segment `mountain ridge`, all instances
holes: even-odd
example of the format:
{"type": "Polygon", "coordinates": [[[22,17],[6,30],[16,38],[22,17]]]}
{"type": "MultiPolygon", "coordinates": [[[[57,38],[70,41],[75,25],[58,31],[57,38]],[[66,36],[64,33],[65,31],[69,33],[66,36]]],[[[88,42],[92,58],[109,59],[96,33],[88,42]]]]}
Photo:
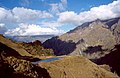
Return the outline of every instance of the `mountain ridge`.
{"type": "Polygon", "coordinates": [[[29,36],[28,35],[24,36],[4,36],[15,41],[20,42],[34,42],[36,40],[40,40],[42,43],[48,39],[52,38],[53,37],[55,36],[53,35],[33,35],[29,36]]]}
{"type": "MultiPolygon", "coordinates": [[[[108,49],[108,51],[113,48],[115,47],[113,46],[120,43],[120,33],[119,35],[120,29],[120,18],[114,18],[112,19],[104,20],[100,20],[98,19],[94,21],[85,23],[80,26],[79,26],[72,30],[60,36],[51,38],[52,39],[49,39],[43,43],[44,47],[48,48],[52,48],[54,51],[56,55],[65,55],[63,54],[79,55],[79,49],[77,49],[82,47],[82,53],[87,47],[94,46],[92,47],[97,46],[102,46],[101,49],[108,49]],[[68,53],[67,54],[67,50],[70,50],[68,49],[66,48],[70,45],[65,46],[62,44],[67,43],[68,43],[71,42],[75,44],[73,47],[70,48],[75,48],[75,50],[68,53]],[[56,49],[61,48],[58,50],[56,49]],[[60,43],[63,42],[64,42],[64,43],[60,43]],[[64,47],[66,47],[65,49],[64,47]]],[[[99,52],[98,56],[100,54],[99,52]]]]}

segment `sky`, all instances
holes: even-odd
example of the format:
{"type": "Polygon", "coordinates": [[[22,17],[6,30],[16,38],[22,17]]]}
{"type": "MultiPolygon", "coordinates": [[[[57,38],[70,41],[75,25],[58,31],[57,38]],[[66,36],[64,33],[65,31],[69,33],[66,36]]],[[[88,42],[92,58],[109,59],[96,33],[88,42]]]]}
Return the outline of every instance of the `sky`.
{"type": "Polygon", "coordinates": [[[2,34],[12,36],[16,36],[37,35],[48,35],[52,34],[53,35],[60,35],[71,30],[80,25],[86,22],[89,22],[94,20],[99,19],[103,20],[113,18],[120,17],[120,0],[0,0],[0,34],[2,34]]]}

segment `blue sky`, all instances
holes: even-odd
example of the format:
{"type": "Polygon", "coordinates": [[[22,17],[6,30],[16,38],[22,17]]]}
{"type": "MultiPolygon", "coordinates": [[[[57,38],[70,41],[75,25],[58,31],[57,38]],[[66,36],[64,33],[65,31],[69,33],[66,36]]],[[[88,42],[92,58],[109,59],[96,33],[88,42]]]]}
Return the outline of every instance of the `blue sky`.
{"type": "MultiPolygon", "coordinates": [[[[54,3],[58,3],[61,1],[59,0],[0,0],[0,6],[5,7],[9,9],[13,9],[15,7],[22,7],[38,10],[48,10],[50,8],[49,4],[54,3]]],[[[85,8],[83,9],[88,10],[93,6],[98,6],[108,4],[114,1],[115,0],[89,0],[91,1],[87,0],[76,0],[78,1],[72,0],[68,0],[67,3],[67,10],[72,10],[76,12],[80,12],[80,9],[85,8]]]]}
{"type": "Polygon", "coordinates": [[[82,24],[82,23],[92,21],[99,18],[100,19],[105,20],[103,19],[108,19],[118,17],[120,16],[120,0],[75,0],[77,1],[73,0],[0,0],[0,33],[1,33],[5,35],[39,35],[52,34],[59,35],[64,33],[82,24]]]}
{"type": "MultiPolygon", "coordinates": [[[[51,7],[48,5],[54,3],[58,3],[61,1],[59,0],[0,0],[0,6],[8,9],[13,9],[15,7],[23,7],[32,9],[37,10],[47,10],[51,7]]],[[[66,10],[78,12],[78,13],[84,10],[85,12],[85,10],[89,10],[91,7],[96,6],[105,5],[110,3],[116,0],[76,0],[78,1],[72,0],[67,0],[67,6],[66,10]]]]}

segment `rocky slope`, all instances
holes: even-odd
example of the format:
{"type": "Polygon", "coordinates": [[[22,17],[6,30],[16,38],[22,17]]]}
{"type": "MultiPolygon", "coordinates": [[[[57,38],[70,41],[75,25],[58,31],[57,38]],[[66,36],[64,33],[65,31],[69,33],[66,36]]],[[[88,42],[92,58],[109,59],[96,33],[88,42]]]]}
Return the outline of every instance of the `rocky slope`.
{"type": "Polygon", "coordinates": [[[98,19],[94,21],[85,23],[70,31],[58,37],[55,37],[46,41],[43,45],[44,45],[44,47],[48,48],[52,48],[54,50],[54,54],[57,55],[81,55],[81,54],[85,56],[90,59],[94,59],[98,58],[97,59],[104,56],[109,53],[112,48],[114,48],[114,45],[119,44],[120,44],[120,18],[112,18],[114,19],[104,20],[100,20],[98,19]]]}
{"type": "Polygon", "coordinates": [[[45,49],[42,44],[39,40],[35,40],[37,41],[27,43],[23,42],[19,43],[17,43],[21,46],[29,53],[36,56],[53,56],[54,54],[52,49],[45,49]]]}
{"type": "Polygon", "coordinates": [[[102,65],[100,64],[106,64],[110,66],[112,71],[113,72],[117,73],[120,77],[120,44],[118,45],[116,45],[114,49],[112,49],[110,53],[99,59],[96,59],[95,63],[102,65]]]}
{"type": "Polygon", "coordinates": [[[0,36],[0,52],[9,52],[6,54],[13,54],[14,56],[14,53],[16,57],[16,55],[23,56],[33,56],[27,52],[27,51],[17,44],[11,40],[8,39],[1,35],[0,36]]]}
{"type": "Polygon", "coordinates": [[[44,49],[44,47],[43,47],[41,42],[37,40],[36,41],[27,43],[23,42],[16,42],[6,38],[4,36],[0,35],[0,51],[7,54],[8,55],[9,53],[9,55],[17,57],[17,56],[21,57],[22,56],[26,57],[24,56],[28,57],[29,55],[29,57],[36,56],[49,56],[47,55],[51,56],[49,55],[54,55],[53,52],[53,50],[51,49],[44,49]]]}
{"type": "Polygon", "coordinates": [[[33,61],[37,61],[41,59],[38,58],[34,58],[34,56],[27,52],[21,45],[16,42],[12,42],[14,41],[8,39],[1,35],[0,36],[0,78],[50,78],[49,74],[46,69],[36,66],[38,65],[34,65],[30,62],[33,61]]]}
{"type": "Polygon", "coordinates": [[[31,65],[33,64],[29,61],[28,61],[21,59],[16,58],[12,56],[5,57],[5,56],[1,54],[0,57],[0,78],[50,78],[49,74],[46,69],[39,67],[35,65],[31,65]]]}
{"type": "Polygon", "coordinates": [[[40,63],[39,66],[41,66],[41,67],[46,69],[51,77],[52,78],[119,78],[119,77],[108,71],[98,66],[87,59],[83,57],[79,56],[68,56],[66,57],[65,57],[60,60],[55,61],[46,63],[40,63]]]}

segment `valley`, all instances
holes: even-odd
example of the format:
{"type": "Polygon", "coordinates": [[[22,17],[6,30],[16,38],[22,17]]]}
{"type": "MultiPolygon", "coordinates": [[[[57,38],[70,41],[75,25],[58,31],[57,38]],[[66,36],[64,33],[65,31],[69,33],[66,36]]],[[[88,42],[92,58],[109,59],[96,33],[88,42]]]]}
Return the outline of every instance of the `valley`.
{"type": "Polygon", "coordinates": [[[53,37],[49,39],[42,43],[41,41],[37,40],[39,38],[35,38],[35,41],[31,42],[22,42],[22,40],[17,42],[17,41],[12,38],[7,38],[2,35],[0,35],[0,77],[5,78],[18,78],[16,77],[23,78],[119,78],[120,74],[120,62],[119,64],[120,56],[120,27],[120,18],[112,18],[114,19],[104,20],[97,20],[90,22],[85,23],[70,31],[60,36],[53,37]]]}

